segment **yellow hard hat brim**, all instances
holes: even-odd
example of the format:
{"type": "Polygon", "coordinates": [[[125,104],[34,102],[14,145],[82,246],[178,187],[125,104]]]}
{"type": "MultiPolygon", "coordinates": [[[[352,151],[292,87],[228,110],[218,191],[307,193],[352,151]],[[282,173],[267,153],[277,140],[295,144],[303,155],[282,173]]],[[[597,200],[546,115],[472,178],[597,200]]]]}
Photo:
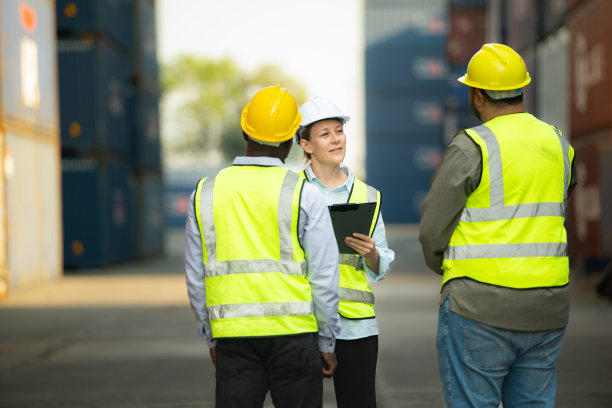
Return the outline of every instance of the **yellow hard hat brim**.
{"type": "Polygon", "coordinates": [[[530,79],[529,73],[526,73],[526,79],[521,83],[517,85],[510,87],[496,86],[498,87],[492,86],[484,86],[480,84],[474,82],[470,80],[467,76],[467,74],[462,76],[456,80],[461,83],[474,88],[500,91],[507,90],[511,90],[518,89],[522,88],[527,85],[531,82],[531,77],[530,79]]]}

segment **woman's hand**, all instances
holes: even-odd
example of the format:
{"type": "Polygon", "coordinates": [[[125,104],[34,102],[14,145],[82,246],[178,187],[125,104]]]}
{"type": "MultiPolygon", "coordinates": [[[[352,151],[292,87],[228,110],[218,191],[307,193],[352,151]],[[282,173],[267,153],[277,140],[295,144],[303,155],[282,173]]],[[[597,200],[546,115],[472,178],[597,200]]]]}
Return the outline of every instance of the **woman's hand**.
{"type": "Polygon", "coordinates": [[[375,273],[378,274],[379,268],[379,256],[378,251],[375,246],[375,242],[373,239],[366,235],[358,233],[353,233],[353,235],[345,237],[345,243],[350,247],[358,252],[366,261],[367,266],[375,273]]]}

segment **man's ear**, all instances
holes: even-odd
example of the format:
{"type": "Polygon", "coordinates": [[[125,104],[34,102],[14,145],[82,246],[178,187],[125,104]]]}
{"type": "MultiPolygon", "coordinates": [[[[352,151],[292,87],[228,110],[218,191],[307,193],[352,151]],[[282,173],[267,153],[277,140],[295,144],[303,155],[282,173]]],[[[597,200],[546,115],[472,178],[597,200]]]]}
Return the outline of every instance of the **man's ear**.
{"type": "Polygon", "coordinates": [[[486,101],[486,99],[484,95],[483,94],[484,91],[480,89],[474,89],[474,95],[473,97],[475,106],[479,108],[483,107],[486,101]]]}

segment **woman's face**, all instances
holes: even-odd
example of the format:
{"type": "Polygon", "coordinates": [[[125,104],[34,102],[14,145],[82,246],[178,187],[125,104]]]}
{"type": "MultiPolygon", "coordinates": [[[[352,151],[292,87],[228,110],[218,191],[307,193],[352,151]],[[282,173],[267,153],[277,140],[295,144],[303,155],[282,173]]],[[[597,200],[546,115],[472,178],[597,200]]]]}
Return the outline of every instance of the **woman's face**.
{"type": "Polygon", "coordinates": [[[310,154],[312,160],[323,164],[332,164],[336,165],[341,163],[344,159],[346,151],[346,137],[343,129],[343,125],[338,119],[328,119],[314,123],[310,130],[310,140],[301,139],[300,143],[305,152],[310,154]]]}

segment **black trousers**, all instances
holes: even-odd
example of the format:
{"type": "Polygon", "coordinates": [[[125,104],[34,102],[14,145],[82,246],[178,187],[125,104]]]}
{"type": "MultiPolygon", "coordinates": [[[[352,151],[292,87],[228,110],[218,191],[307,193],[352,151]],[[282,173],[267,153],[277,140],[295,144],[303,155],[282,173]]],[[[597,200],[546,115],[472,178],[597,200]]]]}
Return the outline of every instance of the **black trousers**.
{"type": "Polygon", "coordinates": [[[321,357],[318,348],[317,335],[313,333],[290,336],[283,336],[259,338],[218,339],[216,350],[216,408],[262,408],[268,389],[275,407],[280,408],[299,408],[322,407],[323,379],[321,357]]]}
{"type": "Polygon", "coordinates": [[[352,340],[337,340],[335,349],[338,366],[333,376],[337,407],[340,408],[376,408],[376,400],[375,383],[378,347],[378,336],[371,336],[369,337],[352,340]]]}

